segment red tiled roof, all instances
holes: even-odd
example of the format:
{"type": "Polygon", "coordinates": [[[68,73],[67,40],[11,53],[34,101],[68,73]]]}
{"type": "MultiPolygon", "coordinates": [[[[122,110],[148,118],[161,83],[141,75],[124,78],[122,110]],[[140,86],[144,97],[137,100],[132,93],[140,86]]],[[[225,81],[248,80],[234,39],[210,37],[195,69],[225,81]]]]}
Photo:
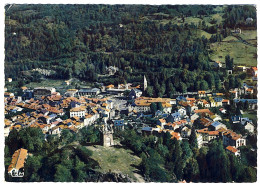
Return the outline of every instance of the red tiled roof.
{"type": "Polygon", "coordinates": [[[211,135],[219,135],[219,131],[208,131],[208,134],[211,135]]]}
{"type": "Polygon", "coordinates": [[[165,123],[167,121],[164,119],[160,119],[159,120],[161,123],[165,123]]]}
{"type": "Polygon", "coordinates": [[[228,136],[232,139],[235,140],[237,140],[243,136],[239,134],[237,134],[231,130],[228,130],[224,132],[223,135],[228,136]]]}
{"type": "Polygon", "coordinates": [[[17,150],[13,154],[11,163],[8,168],[8,172],[10,172],[13,168],[14,170],[14,168],[18,170],[24,167],[25,160],[27,156],[27,152],[29,152],[25,149],[22,148],[17,150]]]}
{"type": "Polygon", "coordinates": [[[235,147],[229,146],[227,147],[226,148],[226,149],[233,153],[236,153],[238,151],[235,147]]]}
{"type": "Polygon", "coordinates": [[[227,99],[223,99],[222,102],[229,102],[229,100],[227,99]]]}

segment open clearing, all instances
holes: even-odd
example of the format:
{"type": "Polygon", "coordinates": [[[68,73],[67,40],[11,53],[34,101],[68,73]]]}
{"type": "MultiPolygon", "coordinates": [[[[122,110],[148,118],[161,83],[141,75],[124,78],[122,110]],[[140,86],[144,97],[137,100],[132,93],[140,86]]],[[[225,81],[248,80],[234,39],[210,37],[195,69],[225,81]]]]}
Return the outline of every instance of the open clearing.
{"type": "Polygon", "coordinates": [[[243,115],[243,117],[247,117],[251,120],[257,121],[257,113],[255,112],[245,112],[243,115]]]}
{"type": "Polygon", "coordinates": [[[197,31],[201,34],[198,36],[202,37],[203,36],[208,39],[210,39],[212,35],[212,34],[209,33],[204,31],[205,30],[199,30],[197,31]]]}
{"type": "Polygon", "coordinates": [[[42,80],[40,83],[36,82],[30,82],[30,83],[25,85],[26,87],[30,87],[33,88],[41,86],[42,87],[59,87],[63,85],[64,84],[64,80],[54,79],[56,80],[52,79],[45,79],[47,80],[42,80]]]}
{"type": "Polygon", "coordinates": [[[101,169],[98,170],[101,172],[108,172],[110,171],[116,173],[121,173],[126,175],[126,174],[131,178],[138,182],[144,182],[142,176],[137,173],[138,170],[137,170],[135,166],[137,166],[140,164],[141,160],[139,157],[135,156],[131,150],[122,148],[120,147],[105,147],[98,145],[94,146],[87,146],[87,148],[93,151],[93,153],[92,158],[98,162],[101,168],[101,169]]]}
{"type": "Polygon", "coordinates": [[[211,55],[210,53],[210,58],[215,61],[220,61],[224,62],[225,60],[225,56],[230,54],[231,58],[234,58],[234,64],[239,65],[257,66],[257,48],[249,45],[247,45],[235,39],[235,37],[230,36],[222,40],[225,42],[218,42],[211,44],[210,48],[212,51],[211,55]]]}

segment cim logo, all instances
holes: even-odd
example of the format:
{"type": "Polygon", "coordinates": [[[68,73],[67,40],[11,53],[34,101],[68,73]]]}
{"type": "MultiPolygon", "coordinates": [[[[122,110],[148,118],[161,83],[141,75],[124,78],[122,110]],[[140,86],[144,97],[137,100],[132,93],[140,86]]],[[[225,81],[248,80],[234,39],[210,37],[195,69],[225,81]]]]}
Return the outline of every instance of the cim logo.
{"type": "Polygon", "coordinates": [[[12,172],[10,173],[12,177],[23,177],[24,176],[24,172],[22,171],[17,170],[19,171],[16,170],[12,170],[12,172]]]}

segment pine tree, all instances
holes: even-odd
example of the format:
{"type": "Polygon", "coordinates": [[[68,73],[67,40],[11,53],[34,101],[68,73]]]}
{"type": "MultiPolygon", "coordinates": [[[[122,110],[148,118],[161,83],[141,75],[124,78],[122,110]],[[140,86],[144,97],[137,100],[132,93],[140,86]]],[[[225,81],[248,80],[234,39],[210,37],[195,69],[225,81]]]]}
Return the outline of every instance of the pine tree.
{"type": "Polygon", "coordinates": [[[192,127],[191,132],[191,134],[189,138],[189,142],[191,147],[191,149],[197,149],[198,148],[197,137],[196,132],[194,127],[192,127]]]}

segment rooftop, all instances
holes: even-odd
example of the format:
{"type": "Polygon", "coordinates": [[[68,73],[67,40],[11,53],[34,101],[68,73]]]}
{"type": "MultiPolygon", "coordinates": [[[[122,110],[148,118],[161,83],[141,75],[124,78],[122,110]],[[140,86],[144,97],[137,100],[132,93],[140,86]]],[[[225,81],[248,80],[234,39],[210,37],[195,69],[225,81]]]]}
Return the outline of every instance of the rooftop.
{"type": "Polygon", "coordinates": [[[8,168],[8,172],[10,172],[13,168],[14,170],[14,168],[18,170],[24,167],[25,160],[27,157],[27,153],[29,152],[25,149],[22,148],[17,150],[13,154],[11,163],[8,168]]]}
{"type": "Polygon", "coordinates": [[[233,153],[236,153],[238,151],[235,147],[231,146],[227,146],[226,149],[233,153]]]}

